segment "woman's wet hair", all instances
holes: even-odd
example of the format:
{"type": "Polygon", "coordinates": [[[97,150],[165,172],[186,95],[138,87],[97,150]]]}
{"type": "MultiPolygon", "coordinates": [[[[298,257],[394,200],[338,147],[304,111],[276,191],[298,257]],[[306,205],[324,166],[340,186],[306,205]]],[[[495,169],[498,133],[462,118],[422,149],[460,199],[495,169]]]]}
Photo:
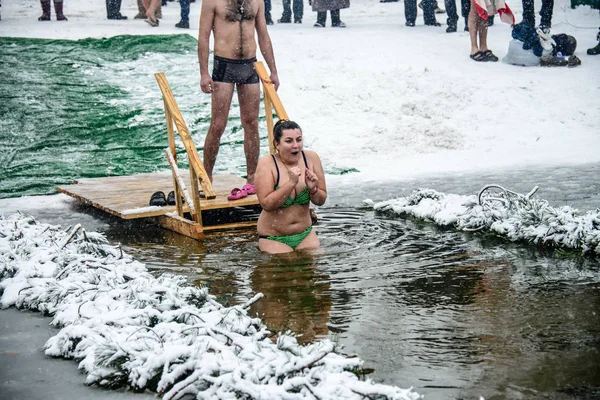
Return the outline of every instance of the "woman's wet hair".
{"type": "Polygon", "coordinates": [[[275,143],[279,143],[282,136],[282,134],[283,130],[292,129],[299,129],[302,133],[302,130],[300,126],[295,122],[290,120],[279,120],[274,126],[273,132],[274,138],[275,143]]]}

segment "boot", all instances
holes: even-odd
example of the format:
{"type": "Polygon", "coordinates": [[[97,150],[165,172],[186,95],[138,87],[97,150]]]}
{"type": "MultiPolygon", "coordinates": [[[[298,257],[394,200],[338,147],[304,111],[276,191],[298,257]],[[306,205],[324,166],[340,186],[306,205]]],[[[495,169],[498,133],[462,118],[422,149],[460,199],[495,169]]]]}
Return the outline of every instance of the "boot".
{"type": "Polygon", "coordinates": [[[40,21],[50,21],[51,17],[51,7],[50,0],[40,0],[41,5],[43,14],[37,19],[40,21]]]}
{"type": "Polygon", "coordinates": [[[63,13],[63,1],[60,1],[54,0],[54,7],[57,20],[58,21],[66,21],[68,20],[64,14],[63,13]]]}
{"type": "Polygon", "coordinates": [[[590,55],[596,55],[600,54],[600,43],[594,47],[587,50],[587,54],[590,55]]]}
{"type": "Polygon", "coordinates": [[[136,19],[146,19],[146,11],[142,0],[137,0],[138,10],[138,14],[133,18],[136,19]]]}

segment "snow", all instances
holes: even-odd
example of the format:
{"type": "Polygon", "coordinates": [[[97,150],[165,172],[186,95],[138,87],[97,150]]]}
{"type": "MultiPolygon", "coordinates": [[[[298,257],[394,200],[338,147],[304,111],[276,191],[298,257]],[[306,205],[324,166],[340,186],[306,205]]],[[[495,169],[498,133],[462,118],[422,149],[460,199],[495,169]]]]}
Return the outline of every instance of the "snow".
{"type": "Polygon", "coordinates": [[[557,208],[551,206],[544,199],[532,198],[527,202],[513,201],[505,205],[495,202],[479,202],[476,195],[461,195],[440,193],[431,189],[420,189],[407,196],[376,203],[369,201],[365,203],[378,212],[412,216],[431,221],[443,226],[452,226],[465,231],[488,231],[505,237],[513,241],[525,241],[549,247],[580,250],[584,253],[600,254],[600,208],[581,214],[575,209],[569,206],[557,208]]]}
{"type": "MultiPolygon", "coordinates": [[[[552,33],[568,33],[578,40],[577,54],[584,63],[576,68],[519,67],[502,63],[476,63],[469,58],[470,42],[461,17],[457,33],[447,34],[444,28],[425,27],[419,14],[415,28],[405,27],[403,2],[381,3],[377,0],[352,1],[351,7],[340,12],[346,29],[314,28],[315,15],[306,4],[303,24],[276,24],[269,27],[281,83],[279,94],[288,114],[303,127],[306,145],[317,152],[329,168],[356,168],[357,173],[328,177],[328,182],[387,181],[429,174],[513,168],[536,165],[558,165],[600,162],[600,107],[596,102],[600,96],[600,57],[585,55],[585,49],[595,46],[600,19],[598,11],[586,5],[571,9],[567,0],[555,1],[552,33]]],[[[76,39],[131,34],[188,34],[197,37],[200,2],[191,3],[191,30],[175,29],[180,10],[176,2],[168,3],[160,27],[152,28],[142,21],[131,19],[138,12],[135,1],[123,2],[122,13],[130,18],[125,21],[107,21],[104,2],[65,1],[66,22],[39,22],[40,7],[38,0],[14,0],[3,5],[0,36],[76,39]]],[[[498,21],[489,29],[488,43],[501,60],[506,55],[511,38],[510,26],[498,21]]],[[[508,3],[520,22],[522,9],[519,1],[508,3]]],[[[281,2],[274,2],[272,14],[275,20],[281,15],[281,2]]],[[[438,20],[443,23],[446,15],[438,15],[438,20]]]]}

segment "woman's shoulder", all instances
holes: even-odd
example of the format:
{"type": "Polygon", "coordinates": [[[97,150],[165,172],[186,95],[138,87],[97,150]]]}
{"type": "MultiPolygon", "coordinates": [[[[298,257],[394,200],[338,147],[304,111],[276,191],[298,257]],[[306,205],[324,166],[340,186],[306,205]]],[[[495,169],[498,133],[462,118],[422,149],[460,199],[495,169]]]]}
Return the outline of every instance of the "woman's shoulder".
{"type": "Polygon", "coordinates": [[[318,154],[314,151],[313,150],[303,149],[303,151],[307,159],[313,160],[315,159],[319,159],[319,158],[318,154]]]}

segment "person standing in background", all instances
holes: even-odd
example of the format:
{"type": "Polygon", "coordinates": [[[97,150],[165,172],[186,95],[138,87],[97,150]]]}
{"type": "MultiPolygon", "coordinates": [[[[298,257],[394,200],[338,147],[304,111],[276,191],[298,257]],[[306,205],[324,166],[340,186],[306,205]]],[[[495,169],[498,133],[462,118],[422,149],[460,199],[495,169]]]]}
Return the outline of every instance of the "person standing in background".
{"type": "Polygon", "coordinates": [[[181,19],[179,23],[175,24],[175,28],[176,26],[178,28],[189,29],[189,24],[190,4],[190,0],[179,0],[181,9],[181,14],[180,12],[181,19]]]}
{"type": "Polygon", "coordinates": [[[283,0],[283,10],[282,17],[276,22],[281,23],[292,23],[292,11],[293,11],[294,23],[302,23],[303,13],[303,0],[293,0],[293,10],[291,6],[292,0],[283,0]]]}

